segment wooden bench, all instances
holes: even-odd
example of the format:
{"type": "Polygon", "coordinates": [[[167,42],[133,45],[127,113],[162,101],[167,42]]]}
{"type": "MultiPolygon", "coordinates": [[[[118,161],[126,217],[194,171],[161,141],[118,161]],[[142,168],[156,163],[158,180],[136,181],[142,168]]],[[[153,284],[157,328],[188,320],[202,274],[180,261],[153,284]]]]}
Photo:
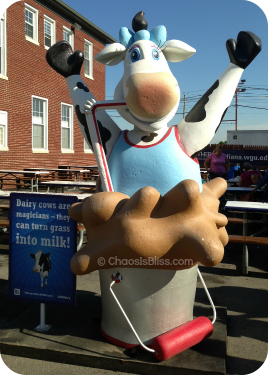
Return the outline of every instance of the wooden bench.
{"type": "Polygon", "coordinates": [[[9,204],[0,204],[0,209],[5,210],[9,210],[10,206],[9,204]]]}
{"type": "MultiPolygon", "coordinates": [[[[243,219],[241,218],[228,218],[228,225],[229,223],[236,224],[243,224],[243,219]]],[[[249,224],[268,224],[268,221],[266,220],[256,220],[248,219],[247,222],[249,224]]]]}
{"type": "Polygon", "coordinates": [[[15,187],[18,191],[20,188],[31,187],[31,178],[29,177],[11,178],[13,177],[2,177],[4,178],[0,178],[0,188],[1,190],[5,190],[5,188],[8,188],[8,190],[10,186],[15,187]]]}
{"type": "Polygon", "coordinates": [[[268,238],[264,237],[255,237],[251,236],[229,235],[229,242],[245,244],[260,245],[268,245],[268,238]]]}
{"type": "Polygon", "coordinates": [[[0,227],[9,227],[9,220],[0,220],[0,227]]]}
{"type": "Polygon", "coordinates": [[[260,237],[237,235],[229,235],[229,242],[243,244],[243,248],[242,267],[242,272],[245,276],[246,275],[248,274],[248,250],[247,245],[268,245],[268,238],[264,237],[260,237]]]}

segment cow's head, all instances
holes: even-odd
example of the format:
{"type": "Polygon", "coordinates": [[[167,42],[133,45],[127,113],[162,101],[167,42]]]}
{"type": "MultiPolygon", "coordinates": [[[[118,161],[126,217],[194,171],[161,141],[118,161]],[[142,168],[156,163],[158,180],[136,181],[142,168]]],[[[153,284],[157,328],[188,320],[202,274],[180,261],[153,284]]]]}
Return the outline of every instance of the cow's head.
{"type": "Polygon", "coordinates": [[[43,251],[39,250],[34,254],[30,254],[30,257],[34,259],[35,260],[35,264],[33,270],[33,271],[37,273],[40,272],[40,263],[39,265],[40,258],[42,254],[42,252],[43,251]]]}
{"type": "Polygon", "coordinates": [[[123,118],[137,126],[144,131],[151,131],[159,129],[165,124],[172,119],[176,112],[180,101],[180,92],[178,83],[169,68],[167,61],[174,62],[180,62],[192,56],[195,52],[193,48],[183,42],[176,40],[166,41],[166,28],[163,26],[159,26],[147,32],[147,23],[143,15],[143,12],[139,12],[134,18],[132,24],[135,33],[124,27],[120,29],[119,37],[120,43],[114,43],[104,48],[95,58],[99,62],[111,66],[119,63],[124,60],[124,73],[122,78],[115,89],[114,98],[117,100],[125,100],[129,109],[118,111],[123,118]]]}

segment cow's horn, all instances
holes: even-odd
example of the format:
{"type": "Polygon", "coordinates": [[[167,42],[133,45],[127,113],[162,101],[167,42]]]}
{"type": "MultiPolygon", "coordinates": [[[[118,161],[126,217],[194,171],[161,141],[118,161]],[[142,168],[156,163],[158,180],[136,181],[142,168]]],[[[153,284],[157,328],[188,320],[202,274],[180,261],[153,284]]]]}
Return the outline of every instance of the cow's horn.
{"type": "Polygon", "coordinates": [[[145,13],[143,11],[139,11],[135,16],[132,21],[132,30],[133,28],[134,32],[137,32],[141,30],[147,30],[148,26],[148,24],[144,16],[145,13]]]}

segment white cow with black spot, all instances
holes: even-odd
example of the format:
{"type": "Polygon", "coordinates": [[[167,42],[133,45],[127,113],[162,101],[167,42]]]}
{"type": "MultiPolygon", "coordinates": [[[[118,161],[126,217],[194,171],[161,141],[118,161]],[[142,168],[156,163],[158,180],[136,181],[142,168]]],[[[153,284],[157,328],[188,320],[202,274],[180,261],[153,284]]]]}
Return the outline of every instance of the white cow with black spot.
{"type": "Polygon", "coordinates": [[[32,258],[35,260],[35,264],[33,268],[33,272],[38,273],[40,273],[41,281],[41,288],[43,288],[43,278],[45,278],[45,284],[47,287],[47,280],[50,269],[51,271],[51,266],[50,253],[45,254],[40,250],[39,250],[34,254],[30,254],[31,258],[32,258]]]}
{"type": "Polygon", "coordinates": [[[85,103],[87,112],[101,104],[105,108],[117,108],[120,115],[134,126],[133,130],[123,132],[105,111],[98,111],[96,115],[114,189],[130,196],[144,186],[153,186],[163,195],[181,181],[187,179],[195,180],[202,192],[199,166],[195,157],[212,139],[231,101],[244,69],[248,66],[261,50],[261,40],[251,32],[239,32],[236,42],[230,38],[226,44],[231,63],[219,78],[203,96],[182,121],[176,126],[168,128],[168,123],[174,116],[180,103],[180,92],[177,80],[171,72],[167,62],[180,62],[192,56],[196,52],[193,48],[179,40],[167,40],[166,28],[160,25],[149,32],[143,12],[139,12],[134,18],[132,24],[134,32],[124,27],[120,29],[119,42],[106,46],[95,58],[100,64],[115,65],[124,62],[124,70],[122,78],[115,89],[113,101],[98,102],[80,78],[80,71],[84,58],[82,51],[73,52],[70,45],[65,41],[58,42],[47,51],[47,60],[50,66],[65,77],[82,132],[89,145],[91,140],[84,112],[85,103]],[[126,103],[126,107],[119,108],[117,103],[126,103]]]}

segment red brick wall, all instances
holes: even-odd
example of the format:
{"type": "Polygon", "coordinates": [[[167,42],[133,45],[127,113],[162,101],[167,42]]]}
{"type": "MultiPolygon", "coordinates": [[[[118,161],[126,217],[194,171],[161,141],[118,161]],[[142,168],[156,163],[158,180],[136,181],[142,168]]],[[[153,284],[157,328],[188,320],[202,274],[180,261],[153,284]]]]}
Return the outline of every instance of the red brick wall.
{"type": "MultiPolygon", "coordinates": [[[[30,167],[56,167],[62,164],[74,164],[85,165],[95,161],[94,155],[84,153],[84,140],[74,113],[74,154],[61,154],[61,102],[72,104],[64,78],[52,70],[45,60],[45,56],[47,51],[44,47],[44,13],[56,21],[56,42],[63,39],[63,26],[71,28],[70,24],[32,0],[26,2],[38,10],[38,35],[39,47],[25,39],[24,22],[24,1],[16,2],[7,9],[7,71],[8,81],[0,79],[0,110],[8,111],[8,145],[9,151],[0,151],[1,169],[18,169],[30,167]],[[48,145],[49,153],[36,154],[32,152],[32,95],[48,99],[48,145]]],[[[82,67],[82,78],[92,92],[98,100],[105,100],[105,67],[94,60],[93,65],[93,80],[83,77],[84,72],[82,67]]],[[[93,43],[93,56],[105,47],[100,43],[81,31],[75,30],[74,41],[74,49],[84,50],[84,38],[93,43]]]]}

